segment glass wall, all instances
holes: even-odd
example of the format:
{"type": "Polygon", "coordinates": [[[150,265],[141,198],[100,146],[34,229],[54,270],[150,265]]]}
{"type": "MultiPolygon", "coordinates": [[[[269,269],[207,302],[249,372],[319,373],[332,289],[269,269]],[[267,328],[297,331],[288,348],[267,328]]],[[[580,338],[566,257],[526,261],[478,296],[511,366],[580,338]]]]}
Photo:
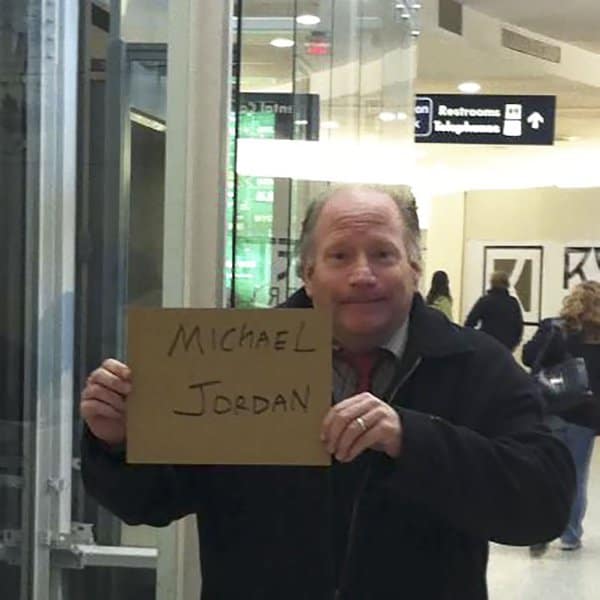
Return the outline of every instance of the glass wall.
{"type": "Polygon", "coordinates": [[[237,162],[230,183],[226,280],[230,305],[263,307],[277,305],[300,285],[294,270],[294,248],[306,205],[332,182],[352,181],[357,182],[406,183],[409,171],[405,166],[412,155],[412,85],[414,57],[414,17],[397,2],[357,0],[347,2],[292,0],[266,3],[252,0],[240,3],[236,70],[234,76],[232,129],[236,138],[237,162]]]}
{"type": "MultiPolygon", "coordinates": [[[[0,300],[0,594],[10,600],[164,598],[197,598],[197,574],[183,584],[176,536],[144,527],[128,527],[103,509],[82,488],[78,442],[83,427],[78,415],[79,395],[87,376],[106,356],[126,357],[125,311],[127,306],[201,306],[197,282],[214,273],[216,291],[209,305],[270,307],[282,301],[298,287],[293,252],[303,212],[308,202],[333,182],[345,180],[404,183],[404,171],[396,168],[409,155],[412,135],[413,22],[390,0],[284,0],[239,2],[210,40],[198,33],[207,6],[194,0],[55,0],[7,0],[0,4],[0,175],[3,215],[0,226],[3,259],[0,270],[6,289],[0,300]],[[227,87],[218,107],[223,123],[205,108],[220,101],[215,86],[193,76],[205,66],[227,87]],[[206,133],[225,140],[223,153],[201,143],[206,133]],[[214,67],[219,36],[232,46],[220,50],[214,67]],[[215,162],[202,171],[201,164],[213,153],[215,162]],[[218,172],[209,185],[205,173],[218,172]],[[382,158],[372,167],[374,151],[382,158]]],[[[185,557],[186,571],[198,570],[196,558],[185,557]]]]}

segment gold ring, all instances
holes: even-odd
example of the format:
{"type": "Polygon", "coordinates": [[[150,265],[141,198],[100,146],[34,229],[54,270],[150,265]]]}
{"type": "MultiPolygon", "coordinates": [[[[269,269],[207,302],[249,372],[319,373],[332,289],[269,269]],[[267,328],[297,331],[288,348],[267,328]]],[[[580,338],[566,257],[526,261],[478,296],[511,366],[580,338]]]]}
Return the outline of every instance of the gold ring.
{"type": "Polygon", "coordinates": [[[364,419],[360,416],[355,419],[356,423],[357,422],[361,429],[363,433],[367,431],[367,426],[364,419]]]}

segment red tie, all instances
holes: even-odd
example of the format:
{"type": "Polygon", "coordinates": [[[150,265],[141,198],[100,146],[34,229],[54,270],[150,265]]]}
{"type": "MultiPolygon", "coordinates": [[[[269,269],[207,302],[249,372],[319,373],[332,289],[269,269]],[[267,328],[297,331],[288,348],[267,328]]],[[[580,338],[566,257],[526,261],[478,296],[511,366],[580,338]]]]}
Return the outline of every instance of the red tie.
{"type": "Polygon", "coordinates": [[[343,359],[350,365],[357,375],[356,393],[364,392],[369,390],[371,386],[371,377],[376,358],[376,353],[374,352],[357,353],[343,352],[342,355],[343,359]]]}

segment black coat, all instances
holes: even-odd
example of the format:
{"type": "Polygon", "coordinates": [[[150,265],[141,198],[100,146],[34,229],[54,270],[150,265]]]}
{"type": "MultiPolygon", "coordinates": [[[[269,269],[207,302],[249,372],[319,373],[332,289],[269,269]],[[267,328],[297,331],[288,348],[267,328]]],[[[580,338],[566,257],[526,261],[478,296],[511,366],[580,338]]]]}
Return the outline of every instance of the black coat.
{"type": "Polygon", "coordinates": [[[469,327],[476,327],[479,323],[482,331],[495,338],[512,351],[520,342],[523,332],[523,317],[518,301],[509,294],[507,290],[494,288],[478,299],[466,318],[465,325],[469,327]]]}
{"type": "MultiPolygon", "coordinates": [[[[400,371],[404,381],[392,403],[400,414],[403,427],[403,453],[397,460],[371,450],[349,465],[336,463],[331,467],[134,466],[125,464],[122,456],[111,454],[87,431],[82,444],[82,470],[86,489],[110,510],[129,523],[162,526],[189,513],[198,513],[203,585],[202,600],[396,600],[404,597],[425,600],[484,600],[487,596],[485,577],[489,540],[520,546],[553,539],[561,533],[568,518],[574,484],[574,470],[568,451],[541,423],[540,401],[530,379],[501,345],[478,332],[453,325],[438,311],[428,308],[417,295],[411,314],[408,340],[400,371]]],[[[298,295],[289,304],[306,305],[306,296],[298,295]]]]}
{"type": "Polygon", "coordinates": [[[593,396],[589,401],[561,416],[566,420],[592,429],[600,435],[600,343],[585,343],[581,334],[572,333],[566,335],[560,334],[560,328],[556,326],[554,319],[545,319],[540,322],[539,328],[531,339],[523,346],[522,355],[523,363],[532,368],[544,368],[553,366],[561,362],[570,356],[584,358],[590,386],[593,396]],[[537,360],[542,352],[541,361],[537,360]]]}

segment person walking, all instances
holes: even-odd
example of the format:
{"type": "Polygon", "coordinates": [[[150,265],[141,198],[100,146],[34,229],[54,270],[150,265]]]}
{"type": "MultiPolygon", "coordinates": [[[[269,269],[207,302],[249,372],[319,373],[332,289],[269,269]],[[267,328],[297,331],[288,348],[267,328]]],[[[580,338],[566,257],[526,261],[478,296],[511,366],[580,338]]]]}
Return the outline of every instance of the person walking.
{"type": "MultiPolygon", "coordinates": [[[[569,523],[560,537],[561,549],[567,551],[579,550],[582,546],[583,522],[587,505],[587,488],[595,434],[600,431],[600,282],[590,281],[577,285],[564,300],[559,319],[544,319],[532,339],[523,346],[522,362],[529,367],[547,368],[557,364],[569,357],[583,357],[593,398],[578,410],[552,418],[554,434],[570,449],[575,464],[577,484],[576,495],[570,511],[569,523]]],[[[540,556],[547,548],[547,544],[538,544],[530,548],[532,554],[540,556]]]]}
{"type": "Polygon", "coordinates": [[[502,271],[494,271],[490,278],[490,289],[481,297],[477,301],[469,313],[465,322],[465,326],[474,328],[479,327],[481,331],[485,332],[498,340],[512,352],[517,347],[521,340],[523,332],[523,316],[518,300],[509,294],[509,279],[506,273],[502,271]]]}

